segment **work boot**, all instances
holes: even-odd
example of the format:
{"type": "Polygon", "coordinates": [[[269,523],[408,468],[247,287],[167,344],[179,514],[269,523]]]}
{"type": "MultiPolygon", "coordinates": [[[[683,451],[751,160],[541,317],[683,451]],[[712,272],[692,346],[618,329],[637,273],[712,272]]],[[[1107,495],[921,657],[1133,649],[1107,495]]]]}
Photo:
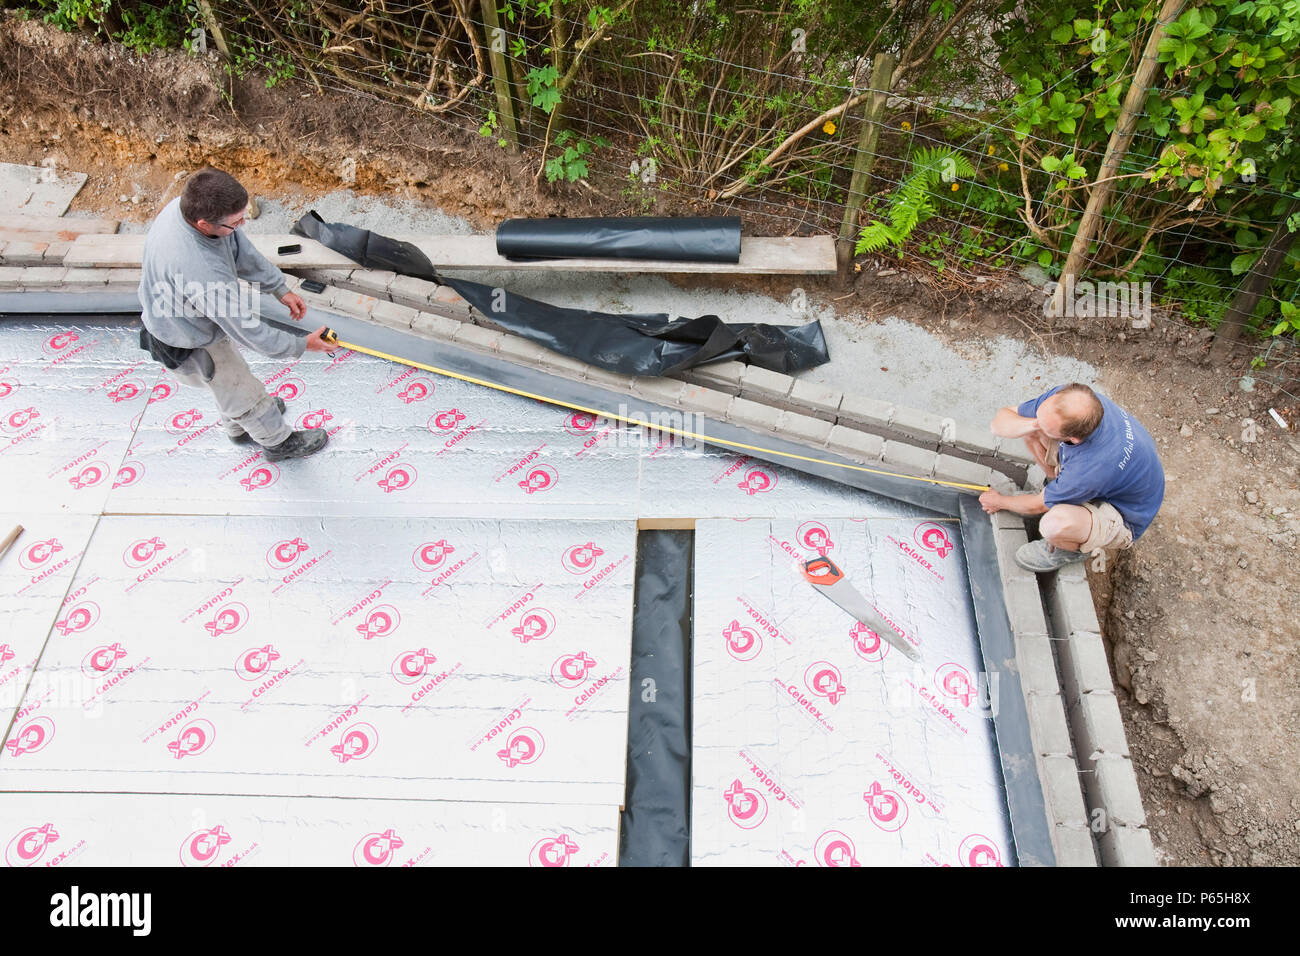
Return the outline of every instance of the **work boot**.
{"type": "Polygon", "coordinates": [[[274,462],[286,459],[307,457],[325,446],[328,437],[325,430],[317,428],[293,431],[287,439],[277,445],[265,448],[264,457],[267,462],[274,462]]]}
{"type": "Polygon", "coordinates": [[[1066,550],[1053,547],[1046,540],[1040,539],[1019,547],[1015,555],[1016,563],[1022,568],[1037,573],[1051,572],[1065,566],[1086,560],[1086,556],[1083,552],[1066,550]]]}
{"type": "MultiPolygon", "coordinates": [[[[228,435],[232,443],[239,444],[246,444],[252,441],[251,437],[246,431],[243,431],[237,436],[228,435]]],[[[278,396],[274,396],[274,401],[281,415],[285,412],[286,408],[284,400],[278,396]]]]}

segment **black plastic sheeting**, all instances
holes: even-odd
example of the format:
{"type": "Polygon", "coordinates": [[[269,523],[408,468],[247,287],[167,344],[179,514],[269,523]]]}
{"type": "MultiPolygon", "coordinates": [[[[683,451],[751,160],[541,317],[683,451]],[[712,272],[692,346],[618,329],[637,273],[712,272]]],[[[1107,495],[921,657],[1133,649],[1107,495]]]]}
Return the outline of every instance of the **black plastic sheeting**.
{"type": "Polygon", "coordinates": [[[636,217],[618,218],[585,218],[508,219],[501,223],[496,232],[496,247],[499,255],[516,260],[564,258],[611,258],[667,260],[724,263],[738,263],[741,249],[741,221],[739,217],[636,217]]]}
{"type": "Polygon", "coordinates": [[[620,827],[620,866],[688,866],[690,858],[691,714],[691,659],[693,554],[694,532],[680,530],[638,533],[635,602],[633,620],[626,799],[620,827]]]}
{"type": "Polygon", "coordinates": [[[673,318],[663,313],[618,315],[557,306],[506,292],[498,287],[439,275],[419,247],[343,223],[326,223],[312,210],[294,225],[293,233],[316,240],[367,268],[383,269],[447,285],[456,291],[493,324],[554,351],[616,373],[649,377],[666,375],[711,362],[738,359],[785,375],[821,365],[830,360],[820,322],[791,327],[754,323],[725,323],[714,314],[693,318],[673,318]]]}

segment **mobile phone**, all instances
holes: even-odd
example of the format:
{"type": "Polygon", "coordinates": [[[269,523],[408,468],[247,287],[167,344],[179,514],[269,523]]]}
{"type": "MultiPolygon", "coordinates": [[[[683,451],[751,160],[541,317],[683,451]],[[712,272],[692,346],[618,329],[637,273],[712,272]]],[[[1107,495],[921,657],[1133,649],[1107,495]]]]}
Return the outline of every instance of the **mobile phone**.
{"type": "Polygon", "coordinates": [[[277,252],[278,255],[287,255],[296,254],[301,252],[301,244],[291,244],[278,247],[277,252]]]}
{"type": "Polygon", "coordinates": [[[304,279],[301,284],[302,289],[309,292],[318,294],[324,291],[326,287],[324,283],[316,280],[308,279],[304,279]]]}

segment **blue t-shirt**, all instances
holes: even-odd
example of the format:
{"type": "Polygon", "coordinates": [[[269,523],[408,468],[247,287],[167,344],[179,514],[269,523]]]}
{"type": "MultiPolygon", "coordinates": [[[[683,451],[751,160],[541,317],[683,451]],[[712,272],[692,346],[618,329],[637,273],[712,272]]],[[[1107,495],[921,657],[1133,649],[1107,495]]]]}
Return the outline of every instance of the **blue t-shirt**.
{"type": "MultiPolygon", "coordinates": [[[[1088,438],[1078,444],[1062,441],[1059,447],[1060,471],[1058,477],[1045,485],[1044,502],[1049,507],[1056,504],[1077,504],[1097,500],[1107,501],[1119,511],[1135,540],[1144,532],[1155,516],[1163,500],[1165,479],[1152,437],[1142,424],[1122,408],[1098,393],[1104,412],[1102,422],[1088,438]]],[[[1064,387],[1059,386],[1019,406],[1018,413],[1025,417],[1034,417],[1043,401],[1064,387]]]]}

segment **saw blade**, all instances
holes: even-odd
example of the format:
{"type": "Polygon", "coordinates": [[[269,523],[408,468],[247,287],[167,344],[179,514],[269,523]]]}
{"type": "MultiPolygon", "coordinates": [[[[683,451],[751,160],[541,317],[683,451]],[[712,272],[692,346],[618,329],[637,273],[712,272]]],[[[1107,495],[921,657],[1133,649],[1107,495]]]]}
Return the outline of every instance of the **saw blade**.
{"type": "Polygon", "coordinates": [[[861,594],[849,582],[841,570],[829,558],[819,557],[804,563],[804,577],[822,594],[861,623],[871,629],[880,639],[885,640],[914,662],[920,662],[920,656],[914,647],[895,631],[861,594]]]}

